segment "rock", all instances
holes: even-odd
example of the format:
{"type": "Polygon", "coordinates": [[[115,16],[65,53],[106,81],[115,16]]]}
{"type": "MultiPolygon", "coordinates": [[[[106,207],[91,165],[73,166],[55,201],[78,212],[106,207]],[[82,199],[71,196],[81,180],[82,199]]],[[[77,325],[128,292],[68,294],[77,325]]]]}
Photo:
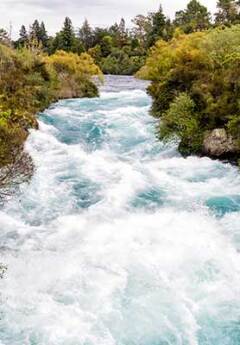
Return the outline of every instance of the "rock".
{"type": "Polygon", "coordinates": [[[205,134],[203,145],[203,150],[204,154],[206,154],[212,157],[225,157],[232,156],[238,153],[239,153],[239,146],[237,142],[232,136],[227,134],[226,130],[223,128],[217,128],[219,129],[214,129],[214,130],[205,134]]]}

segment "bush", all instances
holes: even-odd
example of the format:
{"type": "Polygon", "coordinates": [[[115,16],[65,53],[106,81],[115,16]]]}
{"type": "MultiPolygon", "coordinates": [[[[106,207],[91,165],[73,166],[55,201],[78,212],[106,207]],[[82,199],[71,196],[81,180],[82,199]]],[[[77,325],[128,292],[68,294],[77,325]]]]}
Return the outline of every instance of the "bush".
{"type": "Polygon", "coordinates": [[[98,66],[96,66],[93,59],[89,54],[85,53],[79,55],[72,53],[67,53],[64,51],[59,51],[54,54],[46,58],[45,60],[48,66],[51,66],[57,74],[58,84],[57,98],[65,98],[88,97],[96,97],[98,94],[98,90],[94,83],[90,80],[92,76],[97,76],[102,80],[102,73],[98,66]]]}
{"type": "Polygon", "coordinates": [[[10,163],[15,160],[15,155],[23,145],[28,133],[29,128],[37,127],[36,113],[49,106],[49,104],[60,98],[73,97],[90,97],[99,95],[96,85],[90,80],[93,75],[97,75],[101,78],[101,71],[94,63],[92,58],[88,54],[84,53],[79,56],[75,54],[59,51],[50,57],[46,57],[37,49],[32,49],[23,48],[19,50],[15,50],[0,43],[0,167],[10,163]]]}
{"type": "Polygon", "coordinates": [[[240,25],[236,25],[229,28],[220,29],[218,28],[203,32],[198,32],[187,35],[178,32],[170,42],[159,41],[152,49],[144,67],[138,72],[137,77],[153,80],[147,92],[153,97],[153,104],[152,111],[154,115],[161,118],[161,125],[162,137],[169,137],[171,133],[180,137],[181,142],[180,147],[188,147],[188,152],[197,152],[205,132],[217,128],[224,128],[235,137],[239,138],[240,108],[239,98],[240,94],[240,25]],[[190,104],[190,99],[194,104],[194,111],[189,111],[187,116],[182,116],[190,104]],[[196,133],[191,139],[191,130],[196,133]],[[183,123],[183,117],[188,122],[183,123]]]}
{"type": "Polygon", "coordinates": [[[195,103],[186,93],[182,93],[178,96],[177,96],[171,104],[167,112],[163,114],[160,124],[160,138],[165,139],[170,139],[175,135],[179,137],[181,141],[181,152],[185,154],[192,152],[199,152],[201,145],[201,137],[198,130],[199,128],[199,121],[198,116],[195,110],[195,103]]]}
{"type": "Polygon", "coordinates": [[[110,54],[106,57],[100,59],[99,64],[104,74],[125,75],[133,75],[144,65],[145,61],[145,57],[143,56],[135,55],[131,55],[131,52],[129,51],[130,47],[126,46],[121,49],[115,48],[113,48],[111,54],[110,54]]]}

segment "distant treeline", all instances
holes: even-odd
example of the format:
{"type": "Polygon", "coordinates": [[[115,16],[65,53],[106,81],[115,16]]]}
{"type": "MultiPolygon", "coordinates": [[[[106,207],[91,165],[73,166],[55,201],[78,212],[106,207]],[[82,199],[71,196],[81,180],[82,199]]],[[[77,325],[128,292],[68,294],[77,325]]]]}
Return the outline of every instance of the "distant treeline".
{"type": "MultiPolygon", "coordinates": [[[[87,20],[78,28],[74,28],[71,19],[66,17],[62,29],[54,36],[49,36],[43,20],[35,20],[28,30],[23,24],[20,30],[19,37],[15,42],[11,42],[17,48],[30,45],[34,42],[41,46],[44,52],[50,55],[55,53],[58,49],[79,54],[83,52],[88,52],[100,67],[105,74],[134,74],[144,64],[148,50],[160,39],[167,41],[171,40],[177,27],[187,34],[208,29],[212,27],[221,26],[231,26],[229,25],[240,23],[239,7],[240,1],[228,0],[219,0],[217,4],[217,13],[212,16],[207,8],[196,0],[191,0],[187,5],[186,9],[176,12],[174,19],[170,20],[164,13],[161,4],[157,12],[152,12],[147,15],[137,15],[132,21],[132,29],[126,28],[125,20],[121,19],[120,24],[116,23],[109,27],[102,28],[98,27],[92,28],[87,20]]],[[[8,33],[4,30],[0,30],[0,41],[8,42],[10,41],[8,33]]]]}

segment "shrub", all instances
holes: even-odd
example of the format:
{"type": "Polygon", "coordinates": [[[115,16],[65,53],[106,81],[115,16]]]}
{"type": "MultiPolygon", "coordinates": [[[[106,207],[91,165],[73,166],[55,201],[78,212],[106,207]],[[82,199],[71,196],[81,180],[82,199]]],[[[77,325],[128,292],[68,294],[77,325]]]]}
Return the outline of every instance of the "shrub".
{"type": "Polygon", "coordinates": [[[0,167],[10,163],[15,160],[15,154],[20,152],[19,148],[21,148],[28,134],[28,128],[37,127],[36,113],[49,106],[50,103],[60,98],[70,97],[97,96],[98,92],[97,88],[91,80],[92,75],[97,75],[101,78],[101,71],[94,63],[92,58],[86,53],[79,55],[60,51],[49,57],[43,56],[39,49],[31,48],[22,48],[18,50],[13,49],[4,45],[0,44],[0,167]]]}
{"type": "Polygon", "coordinates": [[[166,113],[164,113],[161,119],[160,124],[160,138],[166,139],[170,139],[175,135],[181,139],[181,152],[185,154],[189,152],[189,147],[192,152],[199,152],[201,143],[198,130],[199,126],[199,121],[197,113],[195,111],[195,104],[193,100],[186,93],[182,93],[174,99],[166,113]]]}
{"type": "Polygon", "coordinates": [[[45,60],[48,66],[51,66],[57,75],[58,83],[58,87],[57,98],[63,98],[86,97],[95,97],[99,94],[96,86],[91,80],[91,76],[97,76],[102,80],[102,73],[98,66],[96,66],[93,59],[89,54],[85,53],[79,55],[72,53],[67,53],[64,51],[57,51],[56,53],[46,58],[45,60]]]}
{"type": "Polygon", "coordinates": [[[162,137],[169,137],[169,133],[178,134],[181,140],[180,148],[188,146],[190,152],[195,152],[200,145],[205,131],[212,130],[216,128],[224,128],[235,137],[239,137],[240,109],[239,105],[240,91],[240,25],[236,25],[229,28],[220,29],[218,28],[203,32],[198,32],[187,35],[178,32],[170,42],[158,41],[152,49],[144,67],[138,72],[137,77],[153,80],[147,92],[153,97],[153,104],[152,111],[154,115],[161,118],[161,125],[162,137]],[[183,125],[182,121],[183,108],[185,109],[190,100],[194,102],[194,111],[190,112],[183,118],[188,122],[183,125]],[[190,141],[192,129],[195,134],[190,141]]]}

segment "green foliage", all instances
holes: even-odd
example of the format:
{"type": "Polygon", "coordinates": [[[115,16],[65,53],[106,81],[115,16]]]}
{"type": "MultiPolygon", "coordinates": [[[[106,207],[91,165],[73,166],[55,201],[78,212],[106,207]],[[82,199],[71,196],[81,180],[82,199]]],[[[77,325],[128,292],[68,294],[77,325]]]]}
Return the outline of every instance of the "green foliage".
{"type": "Polygon", "coordinates": [[[143,65],[145,61],[145,58],[140,56],[131,56],[123,50],[116,48],[112,50],[112,53],[105,58],[101,59],[100,64],[101,70],[102,68],[103,73],[107,74],[122,75],[131,75],[136,73],[143,65]]]}
{"type": "Polygon", "coordinates": [[[218,25],[225,25],[229,26],[233,24],[236,24],[240,22],[239,7],[239,1],[231,0],[219,0],[217,3],[218,12],[215,15],[215,23],[218,25]]]}
{"type": "Polygon", "coordinates": [[[57,74],[59,83],[58,82],[58,87],[57,98],[63,98],[86,97],[94,97],[98,95],[98,91],[95,85],[91,80],[91,76],[98,76],[101,80],[102,76],[102,73],[98,66],[95,65],[94,61],[91,56],[86,53],[82,53],[80,56],[76,54],[72,53],[67,53],[64,51],[58,51],[53,55],[45,59],[46,63],[54,69],[57,74]]]}
{"type": "Polygon", "coordinates": [[[229,117],[229,122],[228,120],[227,127],[229,132],[232,136],[238,140],[240,140],[240,117],[238,114],[237,116],[233,116],[229,117]]]}
{"type": "Polygon", "coordinates": [[[28,34],[25,26],[23,25],[22,25],[20,30],[19,35],[20,36],[18,42],[17,40],[16,46],[20,47],[21,48],[27,45],[28,39],[28,34]]]}
{"type": "Polygon", "coordinates": [[[58,50],[59,48],[68,52],[72,51],[74,45],[75,39],[75,35],[71,20],[69,17],[66,17],[64,23],[63,27],[59,34],[59,45],[58,50]]]}
{"type": "Polygon", "coordinates": [[[0,29],[0,42],[1,44],[10,45],[10,39],[8,33],[5,29],[1,28],[0,29]]]}
{"type": "Polygon", "coordinates": [[[161,119],[160,126],[160,138],[165,139],[171,139],[176,135],[181,141],[181,152],[185,154],[191,152],[199,152],[201,148],[201,140],[202,138],[199,132],[200,121],[199,123],[198,113],[195,110],[196,106],[194,102],[187,93],[180,93],[174,100],[170,105],[168,110],[164,113],[161,119]]]}
{"type": "Polygon", "coordinates": [[[132,21],[132,22],[134,25],[133,30],[132,28],[132,33],[135,39],[139,44],[140,48],[141,46],[144,51],[145,48],[146,50],[149,45],[148,39],[150,35],[150,33],[152,29],[152,16],[150,15],[146,16],[142,15],[137,15],[132,21]]]}
{"type": "Polygon", "coordinates": [[[76,37],[73,25],[71,19],[68,17],[66,17],[63,24],[62,30],[56,34],[55,38],[52,40],[48,50],[49,53],[52,54],[59,50],[62,50],[68,52],[78,53],[82,53],[84,50],[83,43],[76,37]]]}
{"type": "Polygon", "coordinates": [[[1,263],[0,264],[0,279],[3,279],[5,274],[7,270],[7,266],[6,266],[1,263]]]}
{"type": "Polygon", "coordinates": [[[113,38],[110,36],[104,36],[101,41],[99,45],[101,49],[101,55],[103,58],[109,56],[111,53],[114,46],[113,45],[113,38]]]}
{"type": "Polygon", "coordinates": [[[166,18],[163,12],[162,6],[160,5],[159,9],[156,13],[152,13],[150,16],[151,16],[151,21],[152,23],[151,28],[148,34],[148,47],[151,47],[158,39],[163,38],[164,38],[166,27],[166,18]]]}
{"type": "Polygon", "coordinates": [[[166,138],[176,134],[181,140],[180,147],[193,152],[198,151],[205,131],[212,130],[216,128],[224,128],[237,139],[239,139],[240,127],[240,55],[239,51],[240,41],[240,24],[229,28],[198,32],[187,35],[178,33],[170,42],[158,41],[152,50],[145,65],[138,74],[138,77],[153,80],[148,90],[153,99],[153,111],[154,115],[161,118],[161,135],[166,138]],[[193,109],[190,104],[194,105],[193,109]]]}
{"type": "Polygon", "coordinates": [[[182,28],[182,30],[186,33],[190,33],[192,32],[205,30],[211,26],[211,18],[210,14],[205,6],[201,5],[201,3],[196,0],[191,0],[188,4],[186,10],[180,11],[176,13],[175,21],[174,22],[175,26],[182,28]]]}
{"type": "MultiPolygon", "coordinates": [[[[69,17],[65,18],[62,29],[53,37],[49,37],[45,27],[44,22],[35,20],[31,26],[28,33],[24,25],[20,29],[20,38],[14,43],[16,47],[31,47],[43,50],[47,54],[51,55],[60,50],[80,54],[87,51],[93,58],[96,64],[107,74],[133,74],[141,67],[149,53],[149,49],[160,39],[167,42],[176,36],[175,32],[190,33],[204,31],[217,26],[221,27],[226,26],[230,26],[240,22],[240,0],[219,0],[217,4],[218,11],[215,15],[215,23],[213,24],[209,10],[197,0],[189,0],[185,9],[177,12],[173,20],[166,17],[164,13],[161,4],[156,12],[150,12],[146,15],[139,14],[132,20],[133,26],[130,30],[127,28],[124,18],[109,27],[97,27],[93,29],[86,18],[78,30],[74,28],[69,17]]],[[[4,29],[0,35],[0,40],[6,44],[10,43],[8,34],[4,29]]]]}
{"type": "Polygon", "coordinates": [[[82,26],[79,31],[79,38],[82,43],[85,50],[87,50],[91,48],[93,44],[93,31],[87,20],[85,20],[82,26]]]}

